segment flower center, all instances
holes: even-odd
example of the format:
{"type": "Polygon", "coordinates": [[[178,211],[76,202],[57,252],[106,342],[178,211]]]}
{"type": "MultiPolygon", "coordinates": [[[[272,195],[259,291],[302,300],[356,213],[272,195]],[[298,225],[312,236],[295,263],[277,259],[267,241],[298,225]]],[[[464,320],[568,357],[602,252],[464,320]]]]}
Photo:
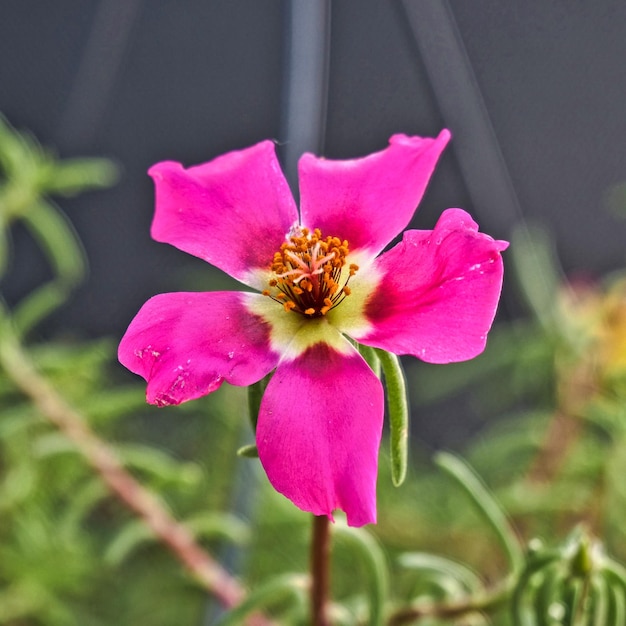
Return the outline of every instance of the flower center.
{"type": "Polygon", "coordinates": [[[274,255],[271,270],[273,275],[269,282],[269,288],[262,293],[282,304],[286,312],[293,311],[309,317],[320,317],[339,304],[350,294],[349,280],[359,268],[354,263],[344,268],[349,250],[348,241],[330,236],[323,238],[319,228],[311,232],[306,228],[296,227],[293,233],[274,255]]]}

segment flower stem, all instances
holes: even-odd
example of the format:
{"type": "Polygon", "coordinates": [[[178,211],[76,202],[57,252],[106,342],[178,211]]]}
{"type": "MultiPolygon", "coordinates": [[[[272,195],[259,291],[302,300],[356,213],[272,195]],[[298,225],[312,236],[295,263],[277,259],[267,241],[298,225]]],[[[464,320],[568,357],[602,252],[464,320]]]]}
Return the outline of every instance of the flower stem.
{"type": "Polygon", "coordinates": [[[329,587],[330,547],[330,535],[329,520],[327,516],[314,516],[313,521],[311,552],[311,626],[330,626],[327,615],[329,587]]]}

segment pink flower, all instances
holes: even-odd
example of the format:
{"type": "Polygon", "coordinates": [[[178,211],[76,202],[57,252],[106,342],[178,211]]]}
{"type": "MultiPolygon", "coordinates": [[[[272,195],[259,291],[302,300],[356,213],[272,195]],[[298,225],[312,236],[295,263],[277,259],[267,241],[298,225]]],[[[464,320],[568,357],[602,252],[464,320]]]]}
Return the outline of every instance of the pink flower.
{"type": "Polygon", "coordinates": [[[377,461],[384,411],[383,386],[348,338],[362,344],[438,364],[469,359],[483,351],[499,298],[503,273],[500,252],[508,245],[479,232],[477,224],[460,208],[445,211],[432,231],[408,230],[395,248],[379,253],[408,225],[450,134],[444,130],[436,139],[394,135],[386,149],[360,159],[335,161],[304,154],[299,163],[301,206],[299,214],[277,160],[273,142],[266,141],[188,169],[176,162],[161,162],[149,170],[156,186],[156,210],[152,228],[153,239],[171,244],[218,267],[258,292],[167,293],[150,298],[136,315],[119,345],[119,361],[147,381],[147,401],[157,405],[174,405],[215,391],[224,382],[247,387],[275,370],[261,403],[256,435],[260,460],[272,485],[303,510],[331,517],[334,509],[343,509],[353,527],[375,522],[377,461]]]}

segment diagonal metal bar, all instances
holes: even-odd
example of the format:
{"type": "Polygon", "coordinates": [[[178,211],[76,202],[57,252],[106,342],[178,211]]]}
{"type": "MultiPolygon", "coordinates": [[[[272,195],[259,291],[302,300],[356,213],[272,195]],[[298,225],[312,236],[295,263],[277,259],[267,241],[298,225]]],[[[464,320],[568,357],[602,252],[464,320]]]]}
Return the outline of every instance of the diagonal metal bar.
{"type": "Polygon", "coordinates": [[[453,148],[476,212],[492,233],[499,237],[509,236],[513,226],[523,219],[522,211],[479,87],[452,12],[446,0],[402,0],[411,30],[418,47],[446,126],[450,128],[454,137],[453,148]]]}
{"type": "Polygon", "coordinates": [[[99,0],[91,31],[87,42],[57,131],[58,143],[71,150],[84,149],[94,138],[101,127],[103,117],[110,102],[113,89],[124,60],[132,29],[136,22],[142,8],[143,0],[99,0]]]}

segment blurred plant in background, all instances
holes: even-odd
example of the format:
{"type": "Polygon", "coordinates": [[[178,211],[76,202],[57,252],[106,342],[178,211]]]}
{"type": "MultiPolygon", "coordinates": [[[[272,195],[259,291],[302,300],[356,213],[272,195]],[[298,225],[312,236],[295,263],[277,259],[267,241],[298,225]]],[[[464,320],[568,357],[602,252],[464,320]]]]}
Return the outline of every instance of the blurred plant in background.
{"type": "MultiPolygon", "coordinates": [[[[216,394],[184,406],[157,410],[145,405],[143,386],[128,383],[114,360],[115,340],[29,340],[38,324],[63,304],[86,273],[83,251],[70,223],[49,199],[109,186],[116,179],[115,167],[102,159],[58,160],[32,139],[0,120],[0,278],[11,272],[10,232],[17,223],[27,228],[51,266],[49,280],[12,305],[0,299],[0,625],[190,624],[307,624],[308,517],[270,489],[255,460],[237,457],[234,452],[252,439],[242,390],[224,387],[216,394]],[[245,588],[217,563],[221,561],[245,583],[245,588]]],[[[601,281],[563,280],[549,238],[539,229],[520,228],[512,243],[509,259],[530,315],[498,326],[485,353],[475,361],[442,367],[412,362],[405,373],[413,405],[426,414],[440,399],[465,397],[486,420],[479,435],[461,451],[470,465],[447,452],[436,455],[434,468],[414,441],[408,480],[399,489],[392,486],[390,463],[381,463],[378,526],[349,529],[341,519],[333,526],[332,625],[380,624],[605,625],[626,623],[626,573],[618,561],[626,561],[626,487],[626,277],[619,272],[601,281]]]]}

